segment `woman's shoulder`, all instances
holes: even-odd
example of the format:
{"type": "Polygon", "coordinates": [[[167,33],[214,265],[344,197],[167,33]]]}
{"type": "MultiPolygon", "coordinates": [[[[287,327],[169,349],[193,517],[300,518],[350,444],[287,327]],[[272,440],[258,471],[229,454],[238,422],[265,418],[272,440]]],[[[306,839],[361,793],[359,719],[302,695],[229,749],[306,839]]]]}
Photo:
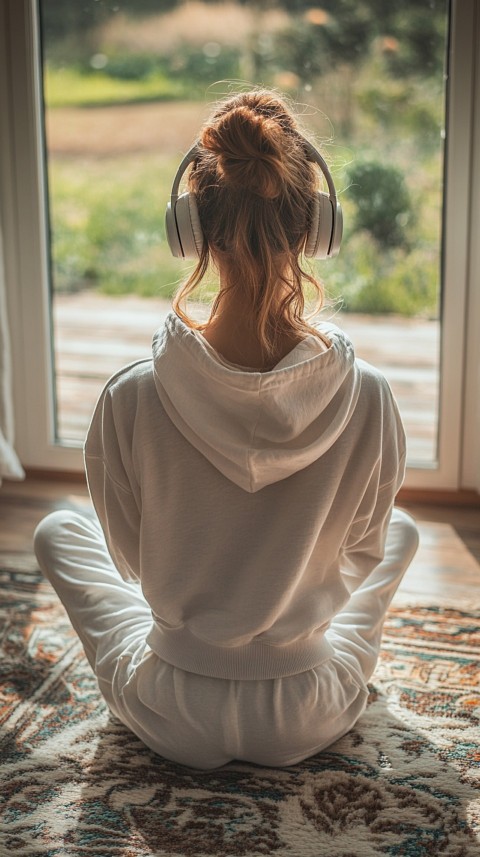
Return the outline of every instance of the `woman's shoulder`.
{"type": "Polygon", "coordinates": [[[153,383],[153,372],[152,357],[135,361],[122,367],[107,380],[100,394],[97,404],[97,408],[103,403],[109,402],[115,410],[120,409],[134,410],[143,395],[151,393],[153,383]]]}
{"type": "Polygon", "coordinates": [[[134,419],[140,400],[152,390],[153,381],[152,358],[144,358],[131,363],[121,368],[107,380],[98,398],[91,421],[90,430],[100,421],[104,424],[110,421],[117,423],[120,418],[122,422],[128,421],[129,417],[134,419]]]}
{"type": "Polygon", "coordinates": [[[362,387],[364,391],[369,390],[372,394],[392,396],[392,393],[390,385],[384,373],[377,367],[363,359],[357,357],[355,360],[355,366],[361,377],[362,387]]]}
{"type": "Polygon", "coordinates": [[[138,388],[143,383],[147,383],[152,376],[152,357],[147,357],[135,361],[124,366],[112,375],[107,381],[102,392],[104,393],[108,392],[118,394],[124,394],[131,390],[138,388]]]}
{"type": "Polygon", "coordinates": [[[397,402],[388,380],[380,369],[358,357],[355,362],[356,370],[360,376],[360,391],[358,403],[358,408],[368,422],[370,429],[373,430],[375,425],[381,434],[400,438],[404,438],[404,430],[397,402]]]}

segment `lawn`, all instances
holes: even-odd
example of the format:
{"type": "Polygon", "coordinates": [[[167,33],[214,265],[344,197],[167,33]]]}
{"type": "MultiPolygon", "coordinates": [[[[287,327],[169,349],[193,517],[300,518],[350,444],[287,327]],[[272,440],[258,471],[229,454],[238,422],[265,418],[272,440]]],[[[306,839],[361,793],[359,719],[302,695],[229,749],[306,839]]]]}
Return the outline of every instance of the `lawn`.
{"type": "Polygon", "coordinates": [[[53,263],[55,289],[64,292],[94,287],[107,294],[123,294],[134,293],[144,296],[170,297],[190,266],[172,258],[165,239],[164,214],[177,159],[163,154],[128,154],[114,159],[76,158],[57,158],[52,161],[50,171],[51,213],[53,228],[53,263]]]}
{"type": "Polygon", "coordinates": [[[145,80],[123,80],[113,78],[101,72],[82,74],[74,67],[46,67],[44,82],[46,101],[50,108],[69,107],[109,106],[115,104],[137,103],[164,100],[172,100],[188,98],[188,89],[184,82],[173,80],[158,72],[145,80]]]}

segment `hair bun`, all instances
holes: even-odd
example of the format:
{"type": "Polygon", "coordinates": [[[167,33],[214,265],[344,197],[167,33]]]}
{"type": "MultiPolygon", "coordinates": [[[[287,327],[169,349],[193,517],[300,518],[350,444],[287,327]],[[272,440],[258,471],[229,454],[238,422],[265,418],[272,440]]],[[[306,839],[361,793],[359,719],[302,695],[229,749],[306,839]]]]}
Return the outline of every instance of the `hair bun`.
{"type": "Polygon", "coordinates": [[[268,199],[274,199],[279,196],[284,185],[284,170],[282,147],[283,130],[276,121],[257,113],[246,105],[236,108],[221,116],[216,124],[204,129],[201,140],[203,146],[217,157],[217,172],[224,181],[233,188],[247,189],[259,196],[268,199]]]}

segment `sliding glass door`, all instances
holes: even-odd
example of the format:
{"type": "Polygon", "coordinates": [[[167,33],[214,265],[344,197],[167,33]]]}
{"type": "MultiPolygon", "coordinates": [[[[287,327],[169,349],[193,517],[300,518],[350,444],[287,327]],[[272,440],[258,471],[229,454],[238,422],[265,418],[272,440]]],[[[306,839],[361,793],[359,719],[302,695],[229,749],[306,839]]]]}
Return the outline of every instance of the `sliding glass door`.
{"type": "MultiPolygon", "coordinates": [[[[28,455],[41,466],[74,467],[95,401],[107,377],[125,363],[149,354],[151,336],[168,312],[171,296],[188,269],[169,257],[162,220],[176,166],[217,97],[257,83],[279,89],[295,102],[301,120],[329,161],[345,214],[345,235],[340,257],[316,269],[326,288],[325,314],[351,334],[358,355],[382,368],[392,385],[407,429],[410,485],[455,487],[459,475],[463,319],[467,245],[461,230],[468,173],[469,139],[459,132],[469,124],[467,95],[472,79],[467,48],[458,56],[458,44],[468,38],[468,16],[444,0],[396,4],[323,2],[321,9],[302,3],[229,3],[156,3],[41,0],[37,7],[21,3],[27,28],[20,32],[21,14],[12,2],[10,27],[18,45],[33,42],[33,60],[23,77],[30,76],[28,145],[37,152],[39,242],[37,249],[43,286],[30,284],[41,296],[39,339],[44,362],[38,376],[36,399],[43,393],[43,450],[28,455]]],[[[22,81],[11,82],[18,92],[22,81]]]]}

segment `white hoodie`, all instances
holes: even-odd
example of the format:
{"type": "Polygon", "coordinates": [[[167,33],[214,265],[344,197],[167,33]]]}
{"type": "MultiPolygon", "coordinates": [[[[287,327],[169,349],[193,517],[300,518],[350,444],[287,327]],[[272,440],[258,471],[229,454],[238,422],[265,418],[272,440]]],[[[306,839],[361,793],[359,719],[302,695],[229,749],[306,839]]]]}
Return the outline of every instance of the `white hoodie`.
{"type": "Polygon", "coordinates": [[[229,679],[266,679],[294,674],[317,666],[332,653],[323,635],[336,612],[381,560],[391,508],[404,474],[405,438],[399,415],[387,381],[376,369],[354,357],[352,343],[334,324],[318,324],[330,347],[311,334],[270,372],[245,371],[224,362],[203,338],[172,313],[153,339],[153,357],[130,365],[111,377],[99,399],[86,440],[85,455],[89,489],[113,559],[123,577],[139,580],[154,617],[147,643],[162,659],[189,672],[229,679]]]}

